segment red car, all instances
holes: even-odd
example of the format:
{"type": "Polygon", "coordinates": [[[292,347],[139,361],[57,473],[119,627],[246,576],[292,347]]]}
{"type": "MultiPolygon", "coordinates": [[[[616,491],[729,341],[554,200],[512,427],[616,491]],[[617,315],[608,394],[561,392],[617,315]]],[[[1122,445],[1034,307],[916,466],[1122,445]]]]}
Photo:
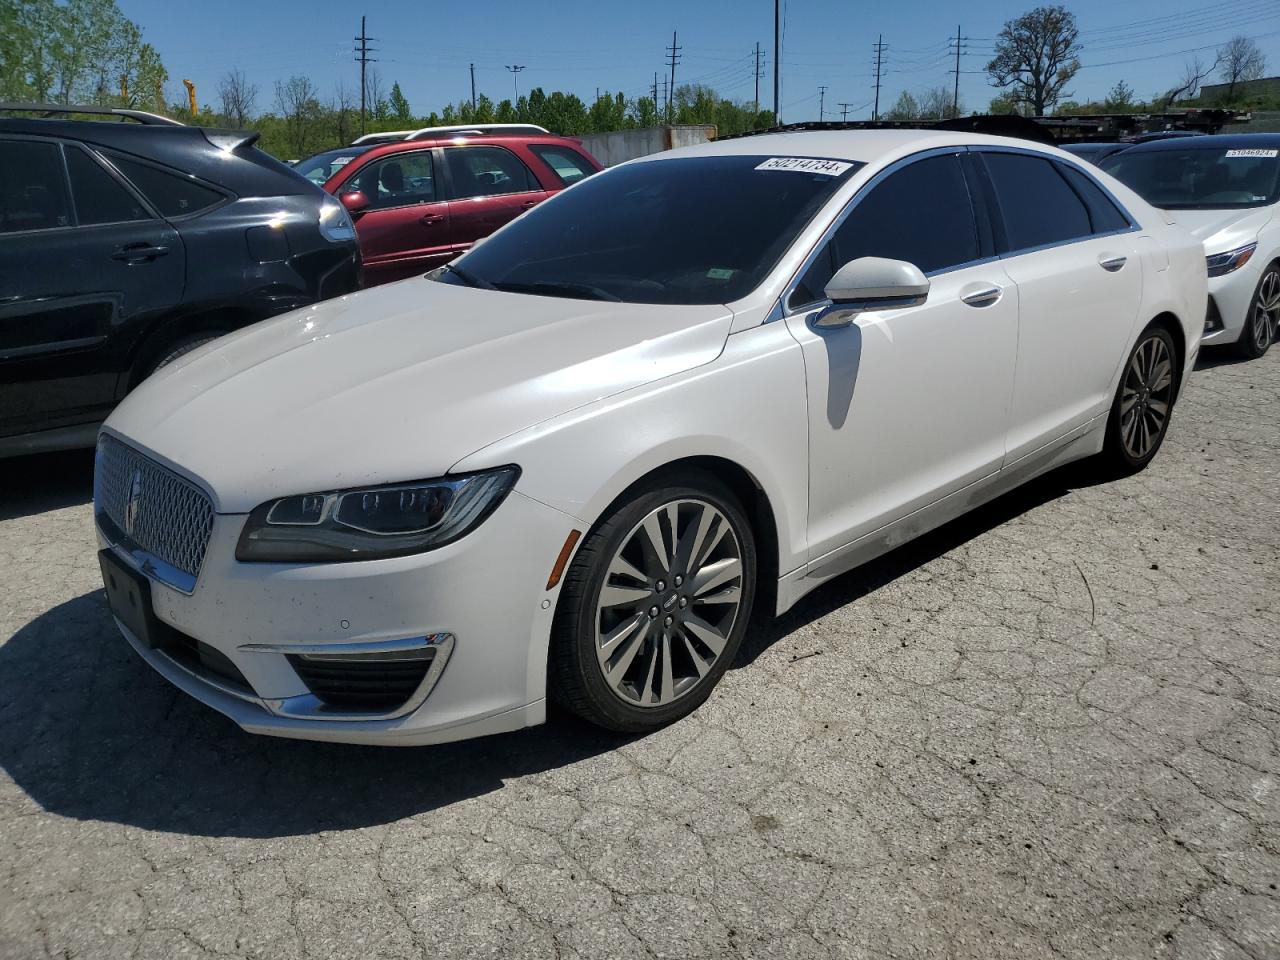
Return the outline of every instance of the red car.
{"type": "Polygon", "coordinates": [[[354,219],[363,257],[365,284],[374,285],[419,275],[450,260],[543,199],[603,168],[576,140],[557,136],[533,126],[493,126],[440,128],[371,135],[346,147],[321,153],[295,164],[296,170],[339,198],[354,219]]]}

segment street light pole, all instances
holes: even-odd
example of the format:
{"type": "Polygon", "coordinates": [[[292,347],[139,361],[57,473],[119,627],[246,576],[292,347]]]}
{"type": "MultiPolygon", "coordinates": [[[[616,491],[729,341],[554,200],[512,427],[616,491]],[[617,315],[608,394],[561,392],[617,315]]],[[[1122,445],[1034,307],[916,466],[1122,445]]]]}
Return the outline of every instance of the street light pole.
{"type": "Polygon", "coordinates": [[[513,90],[515,97],[513,101],[513,107],[518,99],[518,86],[517,79],[518,73],[527,68],[523,65],[506,65],[505,68],[512,73],[513,79],[513,90]]]}

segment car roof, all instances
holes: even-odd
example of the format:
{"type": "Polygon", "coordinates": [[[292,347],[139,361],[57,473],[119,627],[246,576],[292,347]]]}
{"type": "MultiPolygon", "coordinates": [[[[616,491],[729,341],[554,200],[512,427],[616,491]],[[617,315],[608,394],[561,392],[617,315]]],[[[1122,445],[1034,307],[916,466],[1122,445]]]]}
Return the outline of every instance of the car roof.
{"type": "Polygon", "coordinates": [[[373,157],[443,145],[505,145],[518,144],[579,145],[581,141],[549,133],[539,134],[515,134],[469,135],[463,136],[444,134],[412,140],[399,140],[386,143],[360,144],[337,150],[368,148],[362,157],[373,157]]]}
{"type": "Polygon", "coordinates": [[[1126,154],[1165,151],[1179,151],[1203,149],[1229,149],[1254,148],[1275,149],[1280,148],[1280,134],[1258,133],[1247,133],[1243,134],[1226,134],[1168,138],[1137,143],[1125,149],[1126,154]]]}
{"type": "Polygon", "coordinates": [[[640,158],[638,162],[651,162],[694,156],[759,156],[810,157],[872,163],[887,157],[934,148],[968,145],[1016,147],[1052,154],[1059,152],[1051,146],[1026,139],[962,132],[912,129],[792,131],[733,138],[680,148],[640,158]]]}

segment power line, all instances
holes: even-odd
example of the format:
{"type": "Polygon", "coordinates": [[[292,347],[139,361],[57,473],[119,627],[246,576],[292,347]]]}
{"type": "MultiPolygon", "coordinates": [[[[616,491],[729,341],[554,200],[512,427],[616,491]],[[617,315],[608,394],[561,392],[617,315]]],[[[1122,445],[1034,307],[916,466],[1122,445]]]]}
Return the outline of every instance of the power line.
{"type": "Polygon", "coordinates": [[[366,16],[361,16],[361,34],[353,39],[360,45],[355,50],[355,61],[360,63],[361,84],[361,134],[365,134],[367,109],[366,104],[367,87],[366,74],[367,64],[371,62],[378,62],[368,54],[376,52],[369,47],[369,42],[376,39],[367,36],[366,25],[366,16]]]}

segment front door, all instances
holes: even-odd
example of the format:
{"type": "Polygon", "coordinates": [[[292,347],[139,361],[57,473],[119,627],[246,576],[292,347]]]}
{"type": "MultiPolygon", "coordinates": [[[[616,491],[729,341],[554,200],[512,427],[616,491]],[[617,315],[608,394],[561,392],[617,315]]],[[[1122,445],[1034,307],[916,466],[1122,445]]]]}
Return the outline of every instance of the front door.
{"type": "Polygon", "coordinates": [[[866,189],[790,297],[788,326],[802,345],[806,363],[810,438],[810,557],[814,560],[998,470],[1002,461],[1017,345],[1018,293],[994,260],[984,260],[986,242],[980,236],[959,153],[943,153],[912,161],[866,189]],[[863,312],[846,328],[823,329],[814,326],[826,282],[840,265],[864,255],[912,261],[931,278],[927,303],[917,307],[863,312]]]}
{"type": "Polygon", "coordinates": [[[367,162],[356,170],[340,189],[340,193],[361,192],[370,205],[355,218],[367,285],[373,285],[423,274],[449,260],[453,250],[449,202],[444,198],[435,169],[435,157],[431,148],[392,154],[367,162]]]}

